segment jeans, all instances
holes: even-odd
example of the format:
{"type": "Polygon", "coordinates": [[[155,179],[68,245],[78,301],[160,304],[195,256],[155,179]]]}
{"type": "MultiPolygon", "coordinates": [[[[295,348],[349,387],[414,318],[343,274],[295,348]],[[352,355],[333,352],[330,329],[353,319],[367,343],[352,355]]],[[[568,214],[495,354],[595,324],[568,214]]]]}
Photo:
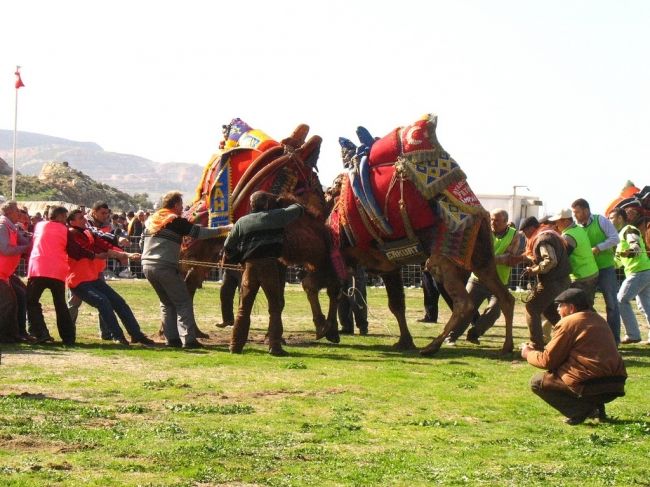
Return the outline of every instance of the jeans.
{"type": "MultiPolygon", "coordinates": [[[[68,298],[67,304],[69,313],[71,317],[73,325],[75,325],[77,320],[78,316],[79,309],[83,301],[77,296],[76,296],[70,291],[68,298]]],[[[104,321],[101,315],[99,317],[99,323],[100,335],[102,340],[112,340],[112,335],[104,321]]],[[[104,280],[103,273],[99,273],[98,279],[104,280]]]]}
{"type": "Polygon", "coordinates": [[[178,269],[171,267],[145,265],[143,269],[145,276],[154,289],[160,301],[160,309],[163,328],[167,342],[181,338],[182,344],[196,343],[196,323],[194,314],[192,298],[178,269]]]}
{"type": "Polygon", "coordinates": [[[631,304],[631,300],[635,298],[640,304],[640,308],[646,317],[646,322],[650,325],[648,321],[648,310],[650,310],[650,270],[646,270],[628,276],[621,285],[617,295],[617,299],[620,311],[620,315],[628,337],[633,340],[641,340],[641,335],[639,325],[631,304]]]}
{"type": "Polygon", "coordinates": [[[46,325],[40,302],[40,299],[45,289],[49,289],[51,293],[56,314],[56,323],[59,334],[62,340],[66,344],[74,344],[76,336],[76,330],[70,316],[66,302],[65,293],[65,281],[47,277],[32,277],[28,279],[27,290],[27,311],[29,319],[29,324],[30,334],[39,339],[50,337],[49,331],[46,325]]]}
{"type": "Polygon", "coordinates": [[[131,309],[122,297],[103,280],[98,279],[94,281],[85,282],[72,289],[72,293],[88,304],[98,309],[100,316],[104,321],[113,339],[124,339],[124,334],[120,327],[115,314],[119,317],[127,331],[134,341],[140,339],[144,336],[131,309]]]}
{"type": "Polygon", "coordinates": [[[617,344],[620,343],[620,335],[621,321],[617,296],[618,289],[618,285],[615,268],[612,266],[604,269],[600,269],[597,284],[603,295],[606,306],[606,318],[617,344]]]}

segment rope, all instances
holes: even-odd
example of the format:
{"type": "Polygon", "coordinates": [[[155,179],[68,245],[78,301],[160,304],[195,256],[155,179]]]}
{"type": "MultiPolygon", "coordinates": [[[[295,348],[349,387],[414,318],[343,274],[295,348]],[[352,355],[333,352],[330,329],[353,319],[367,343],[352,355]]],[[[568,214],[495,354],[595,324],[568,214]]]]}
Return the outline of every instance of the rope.
{"type": "MultiPolygon", "coordinates": [[[[343,292],[346,296],[350,298],[354,298],[355,291],[358,294],[365,306],[368,314],[374,319],[378,319],[378,317],[371,312],[367,302],[364,298],[361,292],[356,286],[356,277],[352,275],[352,284],[347,290],[343,292]]],[[[391,338],[395,336],[385,320],[380,320],[386,329],[388,334],[391,338]]],[[[354,305],[360,308],[355,299],[354,305]]]]}
{"type": "Polygon", "coordinates": [[[197,261],[181,259],[178,263],[194,266],[225,269],[228,270],[234,270],[239,272],[243,272],[243,267],[238,264],[228,264],[220,262],[201,261],[197,261]]]}

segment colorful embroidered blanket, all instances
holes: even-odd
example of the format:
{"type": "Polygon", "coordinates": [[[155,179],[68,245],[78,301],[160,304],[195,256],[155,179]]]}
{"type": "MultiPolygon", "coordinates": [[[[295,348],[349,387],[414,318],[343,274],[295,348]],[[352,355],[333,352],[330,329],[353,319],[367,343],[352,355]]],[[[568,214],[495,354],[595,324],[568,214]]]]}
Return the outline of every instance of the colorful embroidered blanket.
{"type": "Polygon", "coordinates": [[[387,219],[392,233],[388,234],[381,229],[387,227],[371,223],[372,209],[363,207],[367,202],[355,195],[349,178],[343,182],[341,195],[337,208],[342,226],[353,243],[367,249],[372,243],[374,234],[385,240],[398,240],[407,236],[399,209],[399,202],[402,192],[412,229],[417,230],[433,226],[436,236],[432,244],[432,252],[449,257],[463,267],[468,268],[481,220],[486,214],[479,201],[467,183],[465,174],[459,166],[440,145],[435,134],[437,119],[436,115],[429,114],[409,126],[396,129],[385,137],[373,142],[368,156],[370,186],[375,200],[383,210],[383,216],[387,219]],[[399,181],[400,176],[404,179],[401,188],[399,181]]]}

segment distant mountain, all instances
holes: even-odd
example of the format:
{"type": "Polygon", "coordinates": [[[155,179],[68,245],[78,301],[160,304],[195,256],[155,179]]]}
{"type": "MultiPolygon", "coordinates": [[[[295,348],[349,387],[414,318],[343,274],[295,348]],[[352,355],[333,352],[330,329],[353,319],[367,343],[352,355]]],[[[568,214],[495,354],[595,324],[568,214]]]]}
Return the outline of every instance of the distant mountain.
{"type": "MultiPolygon", "coordinates": [[[[51,162],[44,165],[38,177],[21,174],[17,175],[16,198],[19,202],[33,201],[57,201],[90,207],[97,201],[106,201],[112,209],[125,211],[152,208],[153,204],[141,196],[136,198],[104,183],[97,182],[82,172],[69,167],[67,162],[51,162]]],[[[6,197],[11,193],[11,177],[7,175],[0,175],[0,193],[6,197]]]]}
{"type": "MultiPolygon", "coordinates": [[[[26,175],[38,175],[46,163],[67,161],[70,167],[80,171],[97,181],[107,184],[127,193],[147,193],[152,200],[156,200],[159,196],[170,190],[180,190],[188,196],[192,195],[202,173],[202,165],[186,163],[159,163],[139,156],[105,151],[101,146],[93,142],[83,142],[28,132],[19,132],[16,156],[16,169],[26,175]]],[[[0,158],[8,162],[13,161],[13,131],[0,129],[0,158]]],[[[206,153],[206,162],[210,155],[206,153]]]]}

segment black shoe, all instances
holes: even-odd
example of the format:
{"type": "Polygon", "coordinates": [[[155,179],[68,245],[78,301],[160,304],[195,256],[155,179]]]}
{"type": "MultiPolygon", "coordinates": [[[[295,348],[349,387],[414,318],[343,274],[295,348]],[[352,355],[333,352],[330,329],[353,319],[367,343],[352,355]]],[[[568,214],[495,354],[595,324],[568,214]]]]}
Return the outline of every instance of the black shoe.
{"type": "Polygon", "coordinates": [[[368,334],[368,329],[366,328],[360,328],[359,331],[359,335],[363,336],[367,336],[368,334]]]}
{"type": "Polygon", "coordinates": [[[182,345],[183,350],[184,349],[201,349],[206,347],[201,343],[196,340],[188,342],[182,345]]]}
{"type": "Polygon", "coordinates": [[[124,346],[130,346],[130,342],[124,337],[119,338],[113,339],[113,343],[118,344],[124,346]]]}
{"type": "Polygon", "coordinates": [[[229,352],[232,354],[242,354],[243,352],[243,346],[239,346],[231,345],[229,347],[229,352]]]}
{"type": "Polygon", "coordinates": [[[175,338],[177,339],[172,339],[167,341],[165,345],[166,347],[171,348],[182,348],[183,345],[181,340],[179,339],[181,338],[175,338]]]}
{"type": "Polygon", "coordinates": [[[351,328],[342,328],[339,330],[339,334],[344,335],[352,335],[354,334],[354,330],[351,328]]]}
{"type": "Polygon", "coordinates": [[[54,338],[49,335],[45,335],[47,336],[37,337],[34,342],[36,344],[49,344],[54,343],[54,338]]]}
{"type": "Polygon", "coordinates": [[[598,407],[590,412],[585,414],[564,419],[565,424],[572,426],[578,425],[583,423],[587,418],[594,418],[598,417],[599,411],[598,407]]]}
{"type": "Polygon", "coordinates": [[[479,336],[473,329],[470,329],[467,334],[466,339],[468,341],[476,345],[480,345],[479,336]]]}
{"type": "Polygon", "coordinates": [[[133,344],[139,343],[145,346],[155,346],[156,343],[151,339],[144,335],[140,336],[142,337],[136,339],[132,339],[131,342],[133,344]]]}
{"type": "Polygon", "coordinates": [[[437,323],[437,319],[428,318],[426,316],[421,319],[418,319],[417,322],[424,323],[437,323]]]}

